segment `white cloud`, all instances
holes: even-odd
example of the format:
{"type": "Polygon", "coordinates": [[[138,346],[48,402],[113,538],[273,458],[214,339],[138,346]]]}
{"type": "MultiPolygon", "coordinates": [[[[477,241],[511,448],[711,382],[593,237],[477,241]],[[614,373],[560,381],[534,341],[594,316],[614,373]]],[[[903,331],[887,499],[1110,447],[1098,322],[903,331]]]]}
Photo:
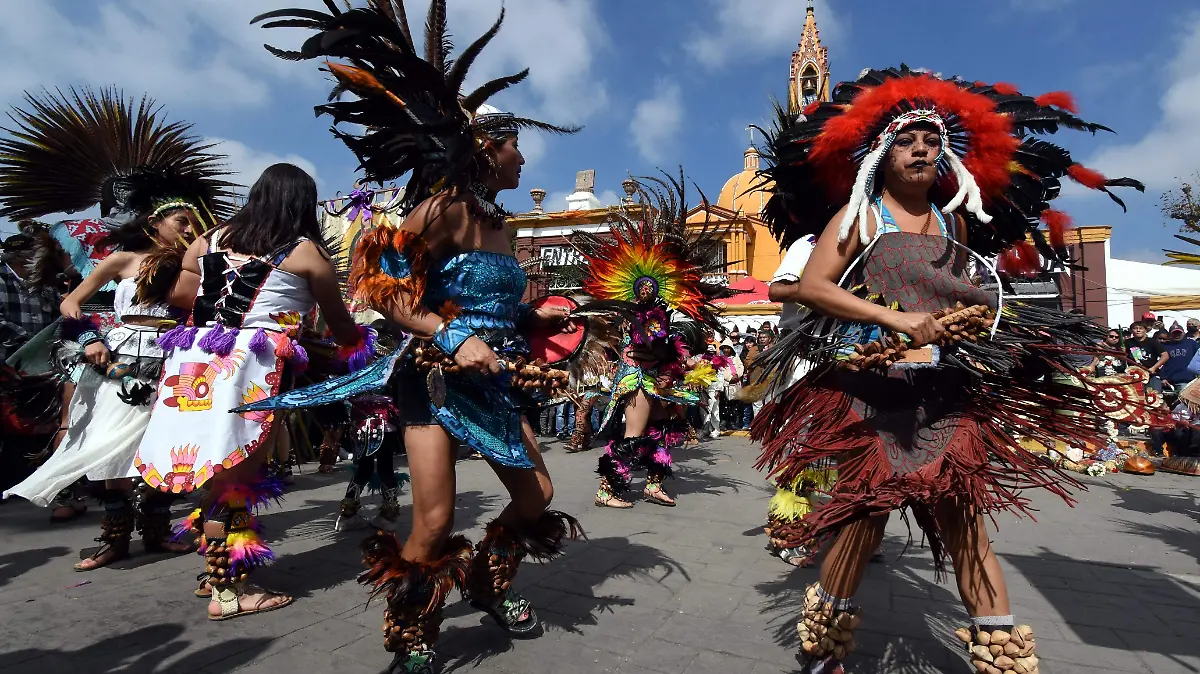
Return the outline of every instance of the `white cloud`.
{"type": "MultiPolygon", "coordinates": [[[[323,87],[314,63],[289,63],[272,56],[261,46],[265,42],[292,49],[305,37],[300,31],[266,30],[248,23],[256,14],[279,7],[277,0],[206,0],[202,2],[176,2],[172,0],[140,0],[136,3],[105,1],[86,7],[83,19],[59,0],[38,0],[34,2],[5,2],[0,10],[0,51],[6,55],[6,66],[0,73],[0,103],[16,104],[22,91],[58,86],[87,85],[98,87],[117,85],[133,96],[147,91],[163,103],[199,108],[260,107],[270,102],[270,82],[284,78],[323,87]]],[[[297,5],[316,6],[318,0],[298,0],[297,5]]]]}
{"type": "MultiPolygon", "coordinates": [[[[754,60],[765,57],[778,58],[781,51],[795,49],[802,34],[806,13],[805,4],[796,0],[707,0],[708,9],[698,14],[711,17],[711,25],[694,27],[683,48],[704,67],[718,68],[740,59],[754,60]]],[[[829,46],[840,42],[843,31],[843,21],[834,13],[828,0],[816,0],[815,13],[823,45],[829,46]]]]}
{"type": "MultiPolygon", "coordinates": [[[[504,26],[473,65],[467,84],[468,90],[490,79],[530,68],[529,79],[498,96],[499,108],[511,106],[513,112],[526,116],[536,116],[550,122],[565,125],[580,124],[604,111],[608,104],[607,87],[595,72],[595,62],[599,51],[609,45],[609,37],[600,16],[598,0],[521,0],[505,4],[506,14],[504,26]]],[[[499,15],[502,0],[456,0],[448,4],[450,30],[458,53],[487,30],[499,15]]],[[[416,13],[424,4],[410,2],[410,22],[415,32],[424,24],[424,15],[416,13]]]]}
{"type": "Polygon", "coordinates": [[[225,179],[242,186],[247,190],[257,179],[266,168],[277,163],[289,163],[297,166],[307,172],[320,185],[321,179],[314,163],[298,154],[291,153],[284,155],[279,155],[254,149],[239,141],[217,138],[207,138],[206,142],[218,144],[212,151],[226,156],[226,164],[232,175],[225,179]]]}
{"type": "Polygon", "coordinates": [[[683,118],[682,92],[678,84],[661,80],[657,83],[655,94],[637,104],[630,125],[635,144],[641,156],[651,162],[660,162],[665,158],[677,135],[683,118]]]}
{"type": "Polygon", "coordinates": [[[1200,62],[1200,15],[1194,15],[1182,24],[1186,26],[1178,53],[1164,69],[1168,84],[1160,102],[1161,117],[1140,140],[1130,144],[1107,147],[1084,163],[1110,176],[1132,176],[1146,183],[1148,190],[1161,191],[1177,186],[1179,178],[1191,175],[1200,167],[1200,117],[1200,71],[1196,71],[1196,64],[1200,62]]]}

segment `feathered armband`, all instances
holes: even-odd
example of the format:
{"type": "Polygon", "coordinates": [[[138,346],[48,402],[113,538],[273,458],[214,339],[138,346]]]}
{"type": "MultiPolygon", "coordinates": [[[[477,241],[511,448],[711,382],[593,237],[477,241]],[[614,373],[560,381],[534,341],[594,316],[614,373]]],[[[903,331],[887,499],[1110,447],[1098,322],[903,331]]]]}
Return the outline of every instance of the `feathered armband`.
{"type": "Polygon", "coordinates": [[[349,281],[352,297],[377,309],[385,309],[393,303],[402,301],[404,307],[410,309],[418,306],[426,291],[429,268],[428,248],[424,240],[419,234],[382,224],[361,237],[355,251],[349,281]]]}

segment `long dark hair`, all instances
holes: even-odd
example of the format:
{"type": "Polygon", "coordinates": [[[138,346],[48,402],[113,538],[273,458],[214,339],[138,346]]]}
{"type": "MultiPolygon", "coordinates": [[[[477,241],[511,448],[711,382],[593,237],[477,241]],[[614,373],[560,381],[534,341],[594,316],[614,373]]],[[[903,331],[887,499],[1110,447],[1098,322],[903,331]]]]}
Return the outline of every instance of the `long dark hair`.
{"type": "Polygon", "coordinates": [[[245,206],[218,230],[220,246],[242,255],[262,256],[270,254],[305,236],[329,255],[330,249],[317,218],[317,187],[312,177],[299,167],[286,163],[278,163],[267,168],[251,188],[245,206]]]}

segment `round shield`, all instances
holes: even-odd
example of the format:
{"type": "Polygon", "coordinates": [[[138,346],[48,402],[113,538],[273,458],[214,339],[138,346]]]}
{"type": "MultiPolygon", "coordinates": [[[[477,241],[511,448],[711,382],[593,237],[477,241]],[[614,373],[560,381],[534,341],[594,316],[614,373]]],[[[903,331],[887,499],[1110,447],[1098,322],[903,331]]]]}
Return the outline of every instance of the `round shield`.
{"type": "MultiPolygon", "coordinates": [[[[563,364],[579,352],[585,341],[587,333],[587,324],[584,318],[572,318],[578,328],[573,332],[563,332],[560,327],[533,330],[527,336],[527,341],[530,347],[530,360],[540,360],[551,366],[563,364]]],[[[537,298],[530,305],[535,310],[542,307],[564,307],[573,312],[580,305],[569,297],[554,295],[537,298]]]]}

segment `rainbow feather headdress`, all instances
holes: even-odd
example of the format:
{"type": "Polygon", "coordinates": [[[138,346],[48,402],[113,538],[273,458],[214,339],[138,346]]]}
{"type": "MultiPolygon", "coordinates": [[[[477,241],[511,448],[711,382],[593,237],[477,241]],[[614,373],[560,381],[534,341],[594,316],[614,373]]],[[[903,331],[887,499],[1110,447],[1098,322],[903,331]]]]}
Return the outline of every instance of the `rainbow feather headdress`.
{"type": "MultiPolygon", "coordinates": [[[[688,214],[683,171],[677,179],[664,173],[665,179],[645,178],[638,180],[638,203],[616,210],[610,219],[607,237],[579,231],[571,235],[569,242],[581,255],[582,288],[595,300],[580,309],[584,312],[597,313],[606,312],[617,313],[631,324],[631,338],[636,343],[652,342],[667,337],[672,312],[678,311],[697,323],[719,329],[715,299],[729,295],[726,286],[705,281],[707,275],[724,272],[728,265],[723,256],[724,239],[706,216],[703,222],[687,223],[688,214]]],[[[701,194],[702,205],[708,203],[701,194]]]]}

